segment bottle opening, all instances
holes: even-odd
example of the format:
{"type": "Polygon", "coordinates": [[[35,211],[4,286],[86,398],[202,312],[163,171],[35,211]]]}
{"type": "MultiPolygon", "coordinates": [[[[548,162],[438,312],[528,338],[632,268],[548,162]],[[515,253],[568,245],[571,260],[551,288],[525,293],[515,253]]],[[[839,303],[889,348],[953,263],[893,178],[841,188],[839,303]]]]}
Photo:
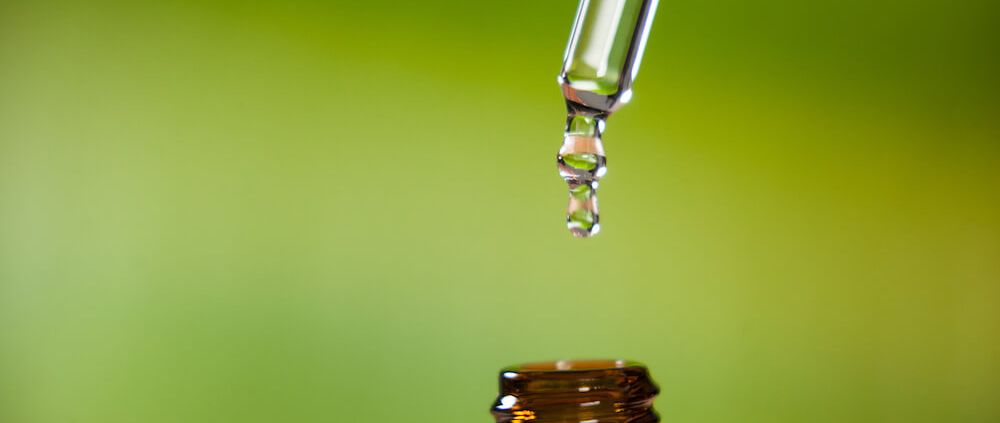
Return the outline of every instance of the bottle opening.
{"type": "Polygon", "coordinates": [[[587,370],[620,369],[632,365],[640,365],[637,363],[631,363],[624,360],[558,360],[560,361],[530,363],[511,367],[510,370],[515,371],[572,371],[587,370]]]}

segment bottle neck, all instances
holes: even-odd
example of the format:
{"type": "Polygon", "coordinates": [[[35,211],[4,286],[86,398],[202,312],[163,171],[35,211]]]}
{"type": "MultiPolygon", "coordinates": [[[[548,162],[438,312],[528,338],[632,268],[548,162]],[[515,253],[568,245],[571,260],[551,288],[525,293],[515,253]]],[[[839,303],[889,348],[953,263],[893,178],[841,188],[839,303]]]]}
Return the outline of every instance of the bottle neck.
{"type": "Polygon", "coordinates": [[[601,360],[597,361],[564,361],[532,364],[510,367],[502,370],[500,376],[500,393],[491,411],[498,423],[540,423],[561,422],[602,423],[649,423],[658,422],[659,418],[652,408],[652,403],[659,390],[650,377],[646,366],[633,362],[601,360]]]}

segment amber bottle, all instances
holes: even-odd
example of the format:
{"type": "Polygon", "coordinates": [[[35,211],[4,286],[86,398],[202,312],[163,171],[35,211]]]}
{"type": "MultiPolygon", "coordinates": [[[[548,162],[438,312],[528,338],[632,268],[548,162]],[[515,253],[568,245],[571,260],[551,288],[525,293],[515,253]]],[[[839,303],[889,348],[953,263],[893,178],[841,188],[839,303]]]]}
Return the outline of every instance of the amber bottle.
{"type": "Polygon", "coordinates": [[[643,423],[659,422],[659,417],[652,408],[652,403],[659,390],[652,380],[646,367],[639,363],[620,360],[574,360],[526,364],[502,369],[499,376],[500,385],[498,398],[490,410],[498,423],[643,423]]]}

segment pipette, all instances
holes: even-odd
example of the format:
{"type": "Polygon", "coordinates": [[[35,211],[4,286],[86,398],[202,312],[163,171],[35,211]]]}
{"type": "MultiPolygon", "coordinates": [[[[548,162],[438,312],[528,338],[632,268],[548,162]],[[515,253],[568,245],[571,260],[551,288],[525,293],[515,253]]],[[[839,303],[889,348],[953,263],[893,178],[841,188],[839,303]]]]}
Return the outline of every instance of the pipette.
{"type": "Polygon", "coordinates": [[[599,179],[607,172],[605,155],[601,139],[607,117],[631,99],[633,82],[639,67],[657,5],[658,0],[581,0],[565,53],[563,66],[558,79],[566,101],[568,113],[564,140],[557,157],[559,172],[569,186],[569,202],[566,219],[569,230],[577,237],[591,237],[601,230],[596,193],[599,179]]]}

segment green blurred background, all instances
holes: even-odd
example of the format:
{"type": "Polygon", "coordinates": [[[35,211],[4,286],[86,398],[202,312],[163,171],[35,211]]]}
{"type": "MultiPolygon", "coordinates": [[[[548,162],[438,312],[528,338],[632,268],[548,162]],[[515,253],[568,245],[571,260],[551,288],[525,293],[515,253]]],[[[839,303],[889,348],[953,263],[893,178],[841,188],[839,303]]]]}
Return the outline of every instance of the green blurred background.
{"type": "Polygon", "coordinates": [[[222,422],[489,422],[498,368],[519,362],[578,357],[623,357],[647,362],[663,391],[656,404],[665,422],[1000,422],[1000,4],[995,1],[922,2],[662,1],[632,102],[611,118],[605,138],[610,170],[600,189],[603,233],[591,240],[573,239],[564,227],[565,189],[554,164],[566,113],[555,79],[576,7],[575,0],[380,2],[62,2],[0,1],[0,423],[222,422]]]}

